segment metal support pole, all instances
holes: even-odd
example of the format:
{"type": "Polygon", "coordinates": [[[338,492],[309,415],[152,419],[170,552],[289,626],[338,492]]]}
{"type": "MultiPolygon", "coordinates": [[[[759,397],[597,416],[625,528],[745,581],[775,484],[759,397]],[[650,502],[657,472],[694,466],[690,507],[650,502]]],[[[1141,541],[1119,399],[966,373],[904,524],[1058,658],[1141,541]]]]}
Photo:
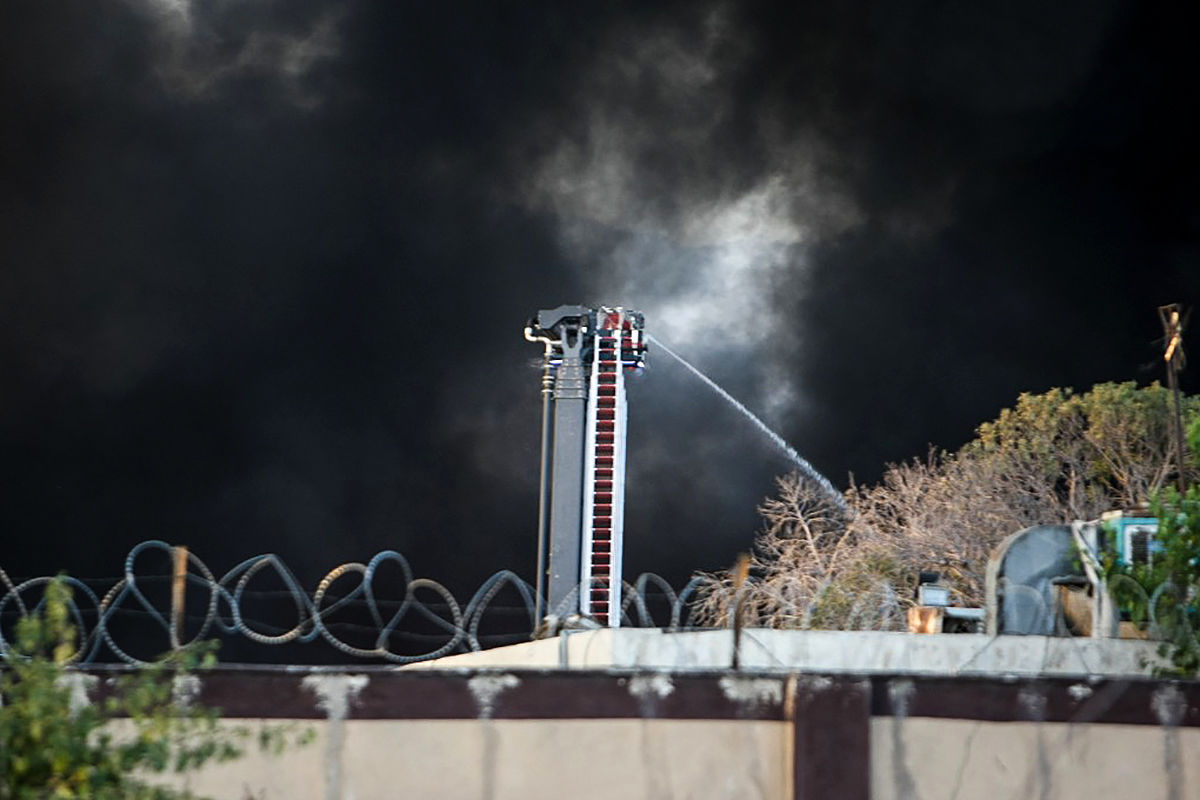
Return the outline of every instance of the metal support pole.
{"type": "Polygon", "coordinates": [[[1181,399],[1177,373],[1174,368],[1168,367],[1168,380],[1169,388],[1172,394],[1174,406],[1173,423],[1175,443],[1175,449],[1177,457],[1177,487],[1181,494],[1186,491],[1186,451],[1185,438],[1182,425],[1181,399]]]}
{"type": "Polygon", "coordinates": [[[733,571],[733,586],[732,625],[733,637],[731,663],[731,669],[735,671],[740,670],[740,647],[741,641],[744,592],[749,575],[750,557],[746,552],[739,555],[733,571]]]}
{"type": "Polygon", "coordinates": [[[1164,360],[1166,367],[1168,386],[1173,398],[1174,410],[1171,422],[1176,456],[1178,489],[1181,494],[1185,492],[1187,483],[1186,476],[1187,468],[1185,439],[1182,422],[1182,408],[1178,377],[1178,373],[1185,365],[1182,338],[1184,325],[1179,304],[1169,304],[1158,308],[1160,319],[1163,326],[1165,343],[1164,360]]]}
{"type": "Polygon", "coordinates": [[[552,344],[547,340],[545,349],[541,391],[542,395],[542,417],[538,523],[534,626],[535,633],[544,616],[543,602],[546,574],[546,545],[550,498],[549,497],[550,487],[549,480],[552,440],[552,395],[554,384],[553,368],[551,362],[552,344]]]}
{"type": "Polygon", "coordinates": [[[185,601],[186,580],[188,561],[188,546],[174,546],[173,551],[174,561],[172,582],[171,605],[170,645],[173,650],[180,648],[183,636],[185,601]]]}

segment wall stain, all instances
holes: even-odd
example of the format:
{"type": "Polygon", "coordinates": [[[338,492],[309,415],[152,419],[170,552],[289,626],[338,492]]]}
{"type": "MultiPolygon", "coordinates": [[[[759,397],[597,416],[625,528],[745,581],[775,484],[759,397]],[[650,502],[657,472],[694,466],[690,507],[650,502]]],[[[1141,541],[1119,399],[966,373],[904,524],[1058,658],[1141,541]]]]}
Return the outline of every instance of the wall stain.
{"type": "Polygon", "coordinates": [[[1152,696],[1151,707],[1164,730],[1164,766],[1167,776],[1168,789],[1167,800],[1183,800],[1179,734],[1178,728],[1186,710],[1186,702],[1183,694],[1176,685],[1167,685],[1156,690],[1152,696]]]}
{"type": "Polygon", "coordinates": [[[306,676],[301,685],[316,695],[318,708],[326,713],[328,723],[325,754],[325,800],[341,800],[343,795],[342,778],[342,762],[345,739],[345,721],[348,715],[351,702],[369,682],[365,675],[314,674],[306,676]]]}
{"type": "Polygon", "coordinates": [[[908,768],[906,748],[903,730],[908,713],[910,700],[915,691],[914,683],[910,680],[892,680],[888,684],[889,701],[892,713],[891,720],[892,760],[893,779],[899,800],[918,800],[913,778],[908,768]]]}
{"type": "Polygon", "coordinates": [[[504,673],[500,674],[477,674],[468,681],[468,688],[479,707],[479,718],[482,723],[483,752],[482,757],[482,797],[486,800],[492,800],[495,796],[499,740],[493,719],[496,701],[500,694],[520,685],[520,681],[515,675],[504,673]]]}

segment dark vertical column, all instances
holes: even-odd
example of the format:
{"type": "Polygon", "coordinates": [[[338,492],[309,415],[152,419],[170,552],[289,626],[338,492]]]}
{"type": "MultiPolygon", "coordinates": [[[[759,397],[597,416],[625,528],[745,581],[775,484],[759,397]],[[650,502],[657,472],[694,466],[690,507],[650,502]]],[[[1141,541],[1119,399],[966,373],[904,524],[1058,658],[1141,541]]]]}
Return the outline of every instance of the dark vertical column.
{"type": "Polygon", "coordinates": [[[800,676],[795,698],[794,713],[794,797],[798,800],[825,800],[832,797],[841,800],[870,800],[870,683],[865,679],[836,679],[800,676]]]}
{"type": "Polygon", "coordinates": [[[545,597],[547,571],[546,554],[550,508],[550,469],[553,423],[553,404],[552,400],[554,381],[551,346],[548,342],[543,358],[543,371],[541,388],[542,400],[542,418],[539,481],[539,496],[536,565],[534,632],[535,637],[546,612],[542,605],[545,597]]]}
{"type": "Polygon", "coordinates": [[[585,429],[586,377],[581,359],[582,337],[579,332],[562,329],[562,362],[558,369],[554,392],[554,417],[548,601],[547,612],[569,614],[578,610],[578,601],[568,609],[559,608],[564,599],[579,587],[581,558],[580,534],[582,522],[585,429]]]}

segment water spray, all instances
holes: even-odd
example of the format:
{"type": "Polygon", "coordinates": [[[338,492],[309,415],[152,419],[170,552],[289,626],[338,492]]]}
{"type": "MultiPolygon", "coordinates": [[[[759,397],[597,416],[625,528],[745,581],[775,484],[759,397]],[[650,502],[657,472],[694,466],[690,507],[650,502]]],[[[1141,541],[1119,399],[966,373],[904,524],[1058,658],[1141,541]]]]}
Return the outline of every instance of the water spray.
{"type": "Polygon", "coordinates": [[[744,405],[696,367],[671,349],[656,337],[646,332],[645,337],[668,355],[672,357],[738,410],[753,424],[792,461],[805,479],[819,488],[825,493],[830,501],[843,511],[848,511],[844,496],[819,472],[777,433],[770,428],[744,405]]]}

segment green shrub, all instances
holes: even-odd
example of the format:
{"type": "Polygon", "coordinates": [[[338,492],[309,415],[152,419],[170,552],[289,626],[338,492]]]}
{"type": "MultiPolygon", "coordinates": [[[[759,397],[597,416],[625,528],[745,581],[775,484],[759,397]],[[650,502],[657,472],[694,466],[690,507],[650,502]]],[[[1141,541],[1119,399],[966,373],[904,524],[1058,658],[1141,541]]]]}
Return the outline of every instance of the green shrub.
{"type": "MultiPolygon", "coordinates": [[[[189,773],[208,763],[239,758],[250,733],[245,727],[220,726],[218,711],[176,700],[175,687],[183,686],[193,670],[215,664],[215,642],[176,651],[150,667],[116,678],[96,703],[79,702],[73,686],[87,677],[69,664],[76,655],[77,632],[70,623],[71,590],[62,575],[47,584],[41,610],[24,616],[17,625],[15,641],[3,652],[0,680],[0,800],[41,800],[45,798],[75,798],[101,800],[170,800],[194,797],[190,792],[170,787],[167,775],[189,773]],[[116,732],[110,722],[127,717],[132,730],[116,732]]],[[[269,727],[260,738],[260,746],[278,751],[284,745],[285,729],[269,727]]]]}

